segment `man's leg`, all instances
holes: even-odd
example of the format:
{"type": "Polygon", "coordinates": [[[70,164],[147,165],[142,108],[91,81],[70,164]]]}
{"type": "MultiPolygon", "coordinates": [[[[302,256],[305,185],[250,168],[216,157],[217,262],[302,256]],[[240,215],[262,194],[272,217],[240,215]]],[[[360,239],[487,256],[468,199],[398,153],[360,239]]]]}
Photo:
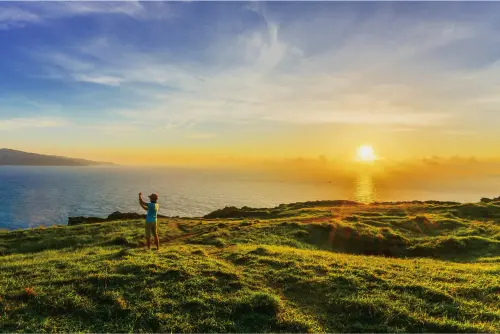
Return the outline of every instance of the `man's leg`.
{"type": "Polygon", "coordinates": [[[158,251],[160,247],[159,246],[159,240],[158,236],[155,236],[155,241],[158,251]]]}
{"type": "Polygon", "coordinates": [[[151,229],[149,225],[147,224],[149,223],[145,223],[145,230],[146,238],[148,249],[151,249],[151,244],[150,246],[151,242],[151,229]]]}
{"type": "Polygon", "coordinates": [[[158,222],[154,223],[153,230],[155,241],[157,249],[158,251],[160,247],[159,246],[159,240],[157,227],[157,223],[158,222]]]}

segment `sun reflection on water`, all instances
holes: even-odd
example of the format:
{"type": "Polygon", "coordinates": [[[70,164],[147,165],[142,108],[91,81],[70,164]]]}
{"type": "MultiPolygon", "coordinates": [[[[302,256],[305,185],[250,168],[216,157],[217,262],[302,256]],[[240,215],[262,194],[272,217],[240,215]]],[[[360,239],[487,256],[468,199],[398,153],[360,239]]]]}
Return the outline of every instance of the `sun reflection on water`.
{"type": "Polygon", "coordinates": [[[359,202],[366,203],[370,203],[375,201],[376,196],[376,192],[374,183],[372,175],[368,173],[359,174],[355,180],[355,200],[359,202]]]}

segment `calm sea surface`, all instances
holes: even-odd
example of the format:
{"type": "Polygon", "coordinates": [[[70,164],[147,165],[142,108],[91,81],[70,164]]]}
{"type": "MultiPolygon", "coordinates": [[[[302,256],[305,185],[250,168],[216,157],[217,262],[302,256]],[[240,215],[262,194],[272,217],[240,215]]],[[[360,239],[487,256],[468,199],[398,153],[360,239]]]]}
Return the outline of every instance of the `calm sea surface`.
{"type": "Polygon", "coordinates": [[[138,191],[146,195],[152,192],[160,193],[161,214],[173,216],[200,216],[227,205],[259,207],[271,207],[282,203],[326,199],[350,199],[364,202],[394,200],[452,200],[464,202],[476,202],[482,197],[492,197],[500,195],[500,178],[496,175],[473,181],[458,181],[452,184],[408,186],[400,184],[389,189],[378,189],[376,182],[367,175],[361,175],[350,183],[308,182],[279,181],[257,175],[224,171],[168,168],[110,167],[0,167],[0,228],[12,229],[32,227],[40,225],[66,224],[68,217],[81,215],[105,217],[114,211],[129,212],[141,212],[137,199],[138,191]]]}

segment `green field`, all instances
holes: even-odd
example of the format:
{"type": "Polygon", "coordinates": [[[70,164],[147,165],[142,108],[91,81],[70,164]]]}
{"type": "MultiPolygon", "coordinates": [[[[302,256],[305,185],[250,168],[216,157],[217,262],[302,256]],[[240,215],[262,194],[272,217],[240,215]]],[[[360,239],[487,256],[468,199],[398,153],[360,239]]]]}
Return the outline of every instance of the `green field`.
{"type": "Polygon", "coordinates": [[[139,220],[118,221],[62,227],[56,226],[0,233],[0,332],[86,331],[95,332],[500,332],[500,203],[463,204],[447,202],[382,203],[374,205],[359,205],[339,200],[282,205],[274,209],[227,208],[198,219],[160,219],[161,249],[148,251],[144,246],[143,222],[139,220]]]}

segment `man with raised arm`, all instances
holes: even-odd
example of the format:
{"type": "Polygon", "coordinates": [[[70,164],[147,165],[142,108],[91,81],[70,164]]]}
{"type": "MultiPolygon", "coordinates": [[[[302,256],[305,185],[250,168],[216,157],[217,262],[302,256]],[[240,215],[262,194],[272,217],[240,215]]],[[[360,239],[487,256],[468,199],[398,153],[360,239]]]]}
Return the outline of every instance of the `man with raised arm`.
{"type": "Polygon", "coordinates": [[[154,193],[148,196],[151,202],[149,203],[144,202],[142,198],[142,193],[139,193],[139,202],[142,208],[147,211],[145,226],[145,230],[147,242],[148,249],[151,249],[151,235],[154,237],[157,249],[159,251],[159,242],[157,226],[157,216],[159,208],[159,204],[157,203],[158,199],[158,195],[154,193]]]}

